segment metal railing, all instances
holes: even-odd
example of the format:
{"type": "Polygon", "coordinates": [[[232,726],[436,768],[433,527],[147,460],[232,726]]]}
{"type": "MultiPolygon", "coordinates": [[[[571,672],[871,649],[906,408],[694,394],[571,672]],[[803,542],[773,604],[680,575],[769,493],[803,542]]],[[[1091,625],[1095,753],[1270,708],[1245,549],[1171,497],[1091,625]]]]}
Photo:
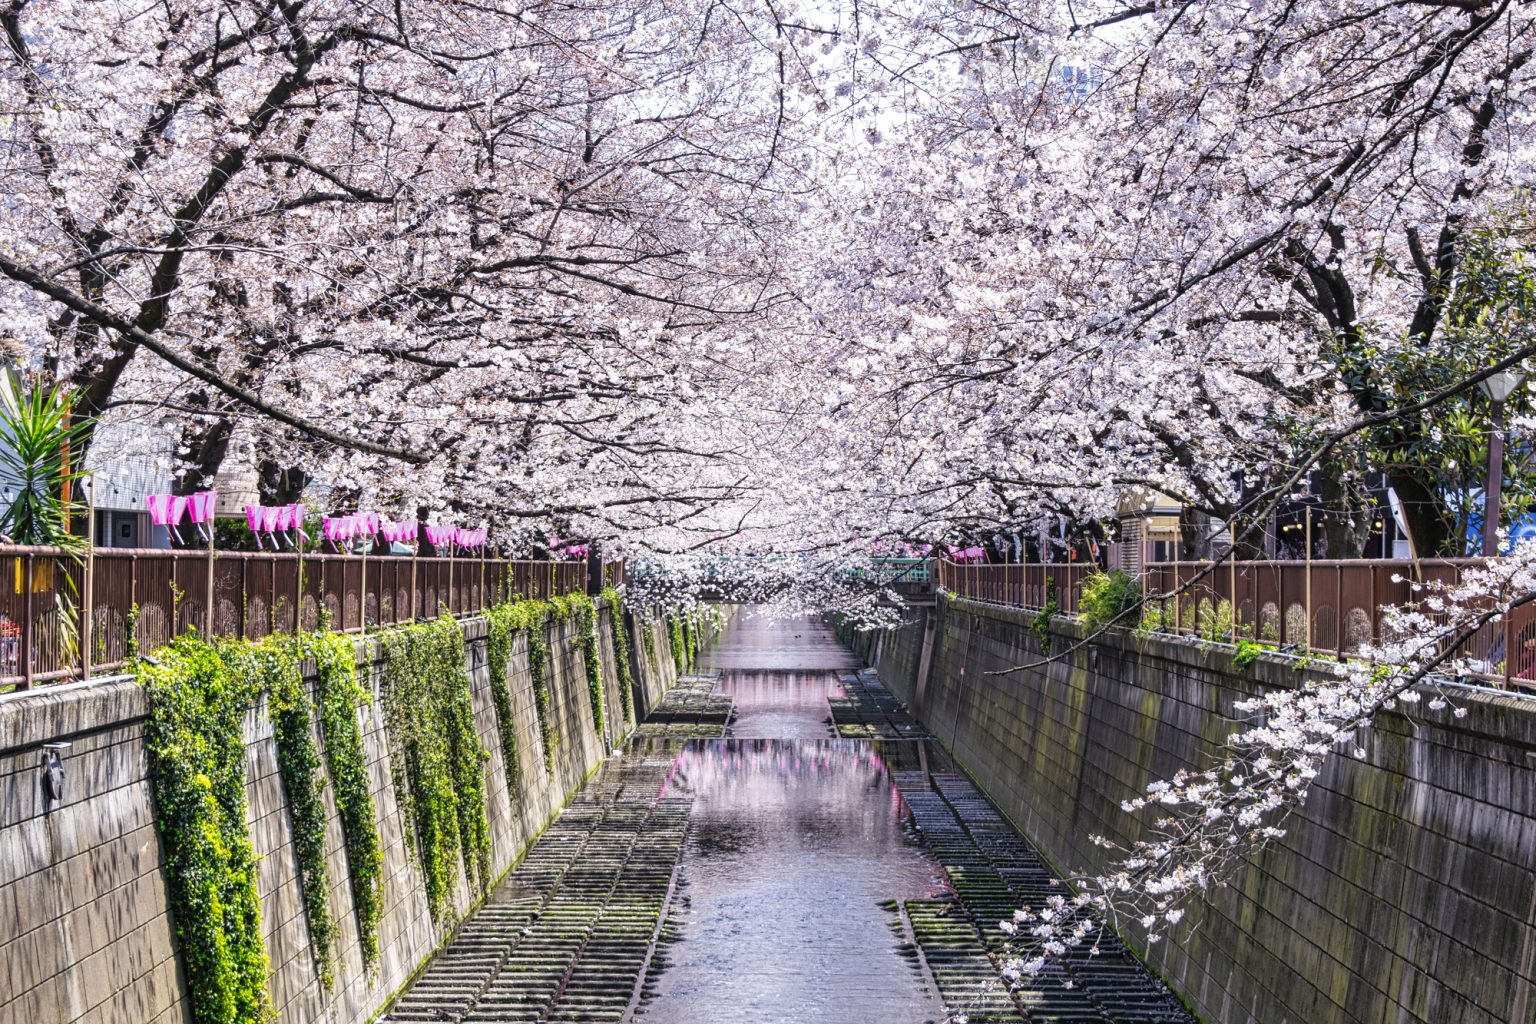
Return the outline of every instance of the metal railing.
{"type": "MultiPolygon", "coordinates": [[[[1382,638],[1382,611],[1389,606],[1411,604],[1424,593],[1414,593],[1414,583],[1456,585],[1465,570],[1483,563],[1477,559],[1394,560],[1228,561],[1213,567],[1207,562],[1152,563],[1145,566],[1143,593],[1174,595],[1155,601],[1158,631],[1231,642],[1248,638],[1307,653],[1345,657],[1382,638]]],[[[941,559],[938,569],[939,585],[945,591],[974,600],[1035,610],[1044,606],[1048,578],[1054,578],[1059,612],[1078,614],[1082,583],[1097,567],[1080,563],[959,565],[941,559]]],[[[1536,607],[1525,605],[1480,629],[1461,644],[1458,655],[1468,659],[1481,680],[1508,685],[1536,682],[1536,607]]]]}
{"type": "MultiPolygon", "coordinates": [[[[130,618],[141,650],[148,651],[191,629],[211,636],[256,639],[272,633],[316,628],[323,607],[334,630],[350,632],[402,623],[437,614],[472,615],[517,596],[534,599],[587,591],[589,570],[586,561],[519,561],[494,558],[99,548],[76,559],[54,548],[0,546],[0,691],[120,668],[127,658],[130,618]]],[[[623,563],[609,563],[605,575],[616,586],[624,581],[623,563]]]]}

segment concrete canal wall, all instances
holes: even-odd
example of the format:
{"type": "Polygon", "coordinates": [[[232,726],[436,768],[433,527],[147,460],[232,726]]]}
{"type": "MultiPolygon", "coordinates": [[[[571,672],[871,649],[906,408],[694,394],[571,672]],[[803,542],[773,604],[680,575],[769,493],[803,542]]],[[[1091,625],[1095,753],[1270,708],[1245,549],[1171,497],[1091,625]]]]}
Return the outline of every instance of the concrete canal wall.
{"type": "MultiPolygon", "coordinates": [[[[1536,1021],[1536,702],[1470,690],[1455,699],[1469,714],[1381,715],[1363,743],[1365,759],[1331,758],[1283,840],[1249,860],[1227,887],[1149,950],[1137,935],[1126,936],[1205,1021],[1224,1024],[1320,1024],[1412,1022],[1497,1024],[1536,1021]]],[[[990,674],[1040,660],[1030,614],[975,604],[942,602],[936,610],[915,609],[910,624],[861,641],[881,677],[1041,850],[1063,870],[1100,870],[1110,858],[1089,840],[1096,833],[1125,844],[1137,838],[1142,820],[1122,812],[1120,803],[1181,768],[1204,765],[1233,727],[1234,703],[1274,687],[1296,687],[1306,676],[1287,660],[1266,658],[1242,671],[1233,667],[1229,648],[1119,633],[1043,667],[1002,675],[990,674]]],[[[1074,622],[1056,621],[1053,644],[1058,653],[1081,639],[1074,622]]]]}
{"type": "MultiPolygon", "coordinates": [[[[186,1020],[185,983],[176,953],[147,774],[144,694],[134,681],[122,678],[0,697],[0,1024],[166,1024],[186,1020]],[[40,766],[45,744],[65,742],[63,800],[45,805],[40,766]]],[[[363,733],[384,849],[384,911],[380,929],[381,965],[374,978],[363,971],[352,909],[343,836],[330,786],[325,789],[330,905],[341,936],[334,986],[328,991],[318,983],[303,914],[291,830],[268,716],[261,706],[247,716],[247,786],[253,843],[261,860],[259,882],[273,1001],[283,1021],[359,1024],[376,1014],[444,940],[429,914],[418,864],[409,856],[392,783],[376,681],[374,700],[362,709],[363,733]]],[[[486,788],[494,874],[509,867],[626,730],[608,618],[615,611],[603,606],[598,627],[609,735],[597,736],[574,621],[549,628],[551,708],[560,739],[552,773],[544,768],[525,638],[517,636],[507,668],[521,764],[520,793],[508,792],[487,666],[485,620],[463,621],[477,729],[490,756],[486,788]]],[[[652,708],[676,679],[664,621],[656,617],[644,631],[635,623],[636,712],[652,708]],[[650,637],[651,651],[639,650],[643,635],[650,637]]],[[[461,914],[474,898],[461,877],[454,904],[461,914]]],[[[373,643],[359,643],[360,663],[379,656],[373,643]]]]}

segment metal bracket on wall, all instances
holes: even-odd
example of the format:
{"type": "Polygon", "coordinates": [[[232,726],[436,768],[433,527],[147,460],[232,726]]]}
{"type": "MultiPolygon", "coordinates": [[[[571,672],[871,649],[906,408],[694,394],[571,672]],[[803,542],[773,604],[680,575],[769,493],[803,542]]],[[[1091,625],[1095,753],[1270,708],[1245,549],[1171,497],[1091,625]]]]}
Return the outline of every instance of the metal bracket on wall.
{"type": "Polygon", "coordinates": [[[70,749],[71,743],[55,743],[43,744],[41,768],[41,783],[45,800],[45,806],[48,810],[63,800],[66,775],[63,762],[63,754],[70,749]]]}

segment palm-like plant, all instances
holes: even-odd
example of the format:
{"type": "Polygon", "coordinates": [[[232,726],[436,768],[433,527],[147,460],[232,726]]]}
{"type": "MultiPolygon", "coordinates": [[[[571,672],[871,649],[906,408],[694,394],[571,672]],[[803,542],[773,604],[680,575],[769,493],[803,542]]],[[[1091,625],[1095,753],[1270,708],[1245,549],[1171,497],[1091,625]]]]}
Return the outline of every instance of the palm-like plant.
{"type": "Polygon", "coordinates": [[[82,538],[70,532],[70,517],[82,508],[69,487],[89,432],[89,421],[71,417],[73,394],[62,386],[30,386],[20,374],[8,370],[0,381],[0,498],[5,506],[0,512],[0,531],[17,543],[60,547],[74,554],[85,544],[82,538]]]}
{"type": "MultiPolygon", "coordinates": [[[[16,543],[57,547],[67,554],[67,560],[44,560],[35,567],[33,578],[24,583],[34,591],[53,591],[53,628],[63,663],[72,663],[79,655],[80,629],[77,583],[66,564],[78,563],[86,541],[70,531],[71,514],[84,509],[73,486],[91,421],[72,418],[73,393],[60,385],[45,387],[31,385],[18,373],[7,368],[0,378],[0,531],[16,543]]],[[[21,656],[30,659],[33,653],[26,651],[21,656]]],[[[18,587],[22,584],[18,562],[18,587]]]]}

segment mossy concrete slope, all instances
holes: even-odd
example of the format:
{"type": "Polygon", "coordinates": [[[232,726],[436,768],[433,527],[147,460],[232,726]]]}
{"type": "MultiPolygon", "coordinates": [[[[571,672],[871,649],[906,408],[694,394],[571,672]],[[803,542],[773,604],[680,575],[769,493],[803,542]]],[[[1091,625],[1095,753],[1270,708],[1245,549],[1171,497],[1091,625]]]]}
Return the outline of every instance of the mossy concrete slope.
{"type": "MultiPolygon", "coordinates": [[[[0,1024],[178,1024],[186,1019],[184,980],[178,964],[150,796],[144,740],[145,696],[133,680],[118,678],[0,697],[0,1024]],[[46,801],[39,764],[49,743],[65,743],[63,799],[46,801]]],[[[341,936],[334,988],[323,989],[316,976],[302,906],[290,825],[266,709],[253,708],[247,719],[247,784],[252,836],[260,862],[259,885],[275,1006],[285,1023],[361,1024],[371,1018],[441,945],[452,926],[433,923],[396,804],[377,688],[379,671],[363,679],[376,696],[360,713],[384,850],[385,895],[379,972],[371,976],[362,969],[342,835],[330,786],[325,789],[331,905],[341,936]]],[[[463,626],[477,728],[487,752],[486,790],[494,876],[506,871],[633,723],[624,723],[608,618],[615,610],[602,606],[599,628],[607,735],[597,736],[574,622],[551,625],[548,679],[559,738],[552,772],[545,769],[524,637],[515,638],[507,670],[521,769],[519,792],[508,792],[487,667],[484,620],[467,619],[463,626]]],[[[677,679],[660,617],[634,630],[635,707],[652,708],[677,679]],[[655,649],[639,650],[643,632],[655,649]]],[[[461,878],[453,905],[461,916],[477,899],[461,878]]],[[[360,669],[381,656],[375,642],[358,643],[360,669]]]]}
{"type": "MultiPolygon", "coordinates": [[[[1286,837],[1257,855],[1164,941],[1147,948],[1140,935],[1126,936],[1205,1020],[1225,1024],[1327,1024],[1401,1022],[1488,1024],[1536,1021],[1536,701],[1469,689],[1454,697],[1467,716],[1382,714],[1362,742],[1365,758],[1331,757],[1301,811],[1286,823],[1286,837]]],[[[1109,855],[1089,841],[1097,833],[1123,844],[1138,838],[1144,819],[1123,813],[1120,803],[1181,768],[1205,766],[1236,725],[1235,703],[1275,687],[1297,687],[1306,672],[1286,659],[1266,657],[1242,671],[1232,665],[1230,648],[1119,632],[1085,643],[1072,621],[1055,622],[1053,650],[1071,652],[1044,665],[1028,613],[977,604],[946,602],[895,630],[865,637],[866,652],[892,690],[1061,870],[1105,868],[1109,855]]]]}

